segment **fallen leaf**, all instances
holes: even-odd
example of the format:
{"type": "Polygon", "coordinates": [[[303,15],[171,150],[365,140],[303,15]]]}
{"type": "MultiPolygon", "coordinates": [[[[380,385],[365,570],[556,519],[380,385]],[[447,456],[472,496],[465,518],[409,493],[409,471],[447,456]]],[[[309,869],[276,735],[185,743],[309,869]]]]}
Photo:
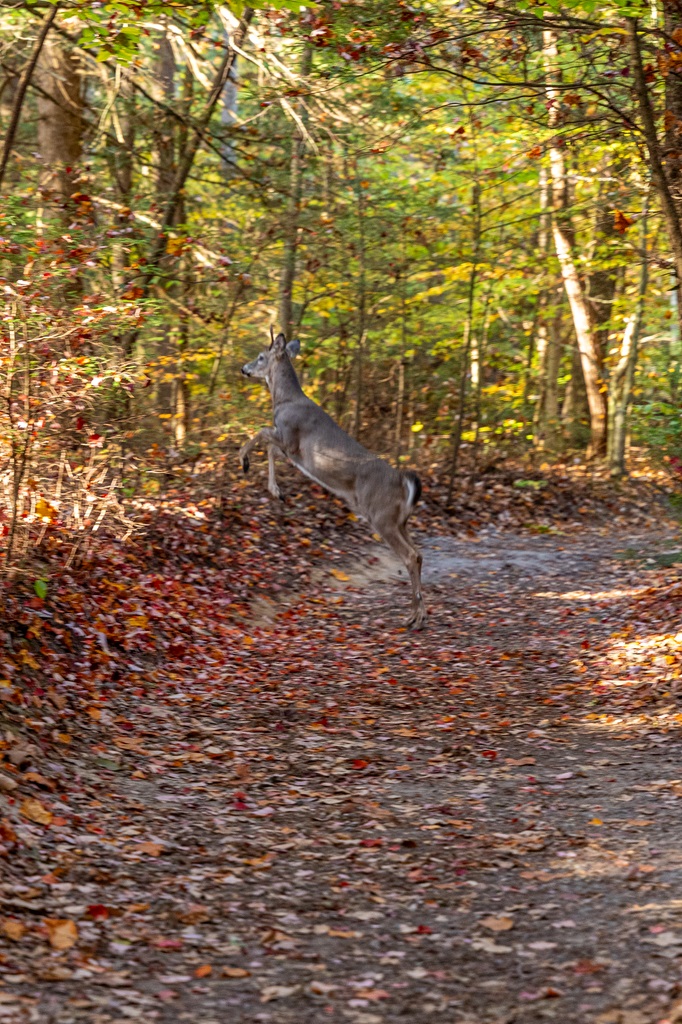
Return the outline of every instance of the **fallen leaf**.
{"type": "Polygon", "coordinates": [[[501,916],[497,917],[493,916],[488,916],[480,920],[481,925],[495,932],[502,932],[511,930],[514,926],[514,922],[513,918],[506,916],[501,916]]]}
{"type": "Polygon", "coordinates": [[[277,985],[272,985],[264,988],[261,992],[260,998],[262,1003],[266,1003],[277,999],[289,997],[297,992],[301,986],[297,985],[289,986],[277,985]]]}
{"type": "Polygon", "coordinates": [[[196,968],[193,975],[197,978],[203,978],[208,976],[212,973],[213,969],[210,964],[205,964],[196,968]]]}
{"type": "Polygon", "coordinates": [[[48,825],[53,821],[53,814],[38,800],[34,798],[26,798],[21,805],[21,815],[36,823],[48,825]]]}
{"type": "Polygon", "coordinates": [[[3,934],[12,941],[20,941],[26,931],[26,927],[20,920],[13,918],[3,918],[0,927],[3,934]]]}
{"type": "Polygon", "coordinates": [[[71,948],[78,941],[78,930],[74,921],[69,919],[55,919],[47,918],[44,922],[47,929],[49,942],[52,948],[58,950],[65,950],[71,948]]]}
{"type": "Polygon", "coordinates": [[[235,979],[240,978],[245,978],[251,975],[250,971],[244,968],[224,966],[221,972],[222,977],[235,979]]]}
{"type": "Polygon", "coordinates": [[[512,947],[507,946],[497,945],[493,939],[487,938],[480,938],[472,941],[471,946],[472,949],[479,950],[489,953],[508,953],[512,952],[512,947]]]}
{"type": "Polygon", "coordinates": [[[149,841],[138,844],[131,848],[129,852],[140,853],[146,854],[153,857],[158,857],[163,852],[164,848],[162,844],[149,841]]]}

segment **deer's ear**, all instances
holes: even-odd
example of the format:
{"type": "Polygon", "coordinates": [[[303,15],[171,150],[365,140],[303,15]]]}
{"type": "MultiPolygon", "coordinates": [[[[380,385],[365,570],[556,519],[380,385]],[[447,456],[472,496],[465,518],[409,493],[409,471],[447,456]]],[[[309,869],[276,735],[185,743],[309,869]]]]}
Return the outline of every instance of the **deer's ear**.
{"type": "Polygon", "coordinates": [[[283,353],[286,347],[286,338],[283,333],[279,333],[273,340],[271,343],[270,349],[276,354],[280,354],[283,353]]]}
{"type": "Polygon", "coordinates": [[[286,347],[287,355],[288,353],[289,357],[293,359],[300,354],[300,340],[297,338],[290,341],[286,347]]]}

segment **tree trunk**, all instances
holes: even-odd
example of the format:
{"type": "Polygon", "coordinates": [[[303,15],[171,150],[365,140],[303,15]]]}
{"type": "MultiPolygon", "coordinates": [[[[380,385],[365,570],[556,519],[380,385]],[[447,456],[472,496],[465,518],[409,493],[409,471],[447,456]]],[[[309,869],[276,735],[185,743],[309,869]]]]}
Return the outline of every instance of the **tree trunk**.
{"type": "Polygon", "coordinates": [[[364,374],[364,352],[367,335],[366,316],[365,217],[364,195],[359,175],[358,163],[356,159],[355,166],[355,177],[357,201],[359,264],[358,289],[357,345],[356,352],[356,381],[353,434],[358,439],[362,424],[362,413],[364,374]]]}
{"type": "Polygon", "coordinates": [[[0,188],[2,185],[21,115],[25,94],[38,62],[48,33],[56,16],[59,4],[55,4],[48,12],[44,20],[34,46],[31,57],[14,91],[10,112],[10,116],[0,157],[0,188]]]}
{"type": "Polygon", "coordinates": [[[641,221],[641,248],[642,254],[637,294],[634,312],[627,320],[620,348],[619,359],[611,375],[609,398],[609,443],[608,462],[612,476],[622,476],[626,473],[625,460],[626,426],[628,408],[631,400],[634,377],[636,366],[638,344],[643,316],[644,304],[648,281],[647,225],[649,197],[647,193],[641,221]]]}
{"type": "MultiPolygon", "coordinates": [[[[679,181],[682,152],[675,149],[666,155],[665,167],[657,131],[655,117],[644,70],[636,17],[627,17],[625,23],[631,56],[634,81],[643,133],[649,156],[652,183],[661,204],[669,242],[672,250],[676,277],[675,287],[679,288],[682,278],[682,230],[680,186],[679,181]]],[[[669,73],[666,83],[666,102],[672,105],[666,112],[666,121],[669,127],[669,141],[674,142],[680,130],[673,124],[682,114],[682,90],[678,78],[672,79],[669,73]]],[[[682,27],[682,18],[679,5],[671,0],[665,0],[666,28],[682,27]]],[[[678,324],[682,325],[682,304],[677,304],[678,324]]]]}
{"type": "MultiPolygon", "coordinates": [[[[538,396],[534,416],[534,445],[539,448],[555,449],[558,441],[558,374],[561,356],[560,337],[561,311],[559,294],[552,317],[548,317],[548,292],[543,292],[538,298],[537,333],[535,341],[537,354],[538,396]]],[[[538,250],[545,255],[549,250],[551,223],[550,182],[546,166],[541,166],[539,174],[540,215],[538,237],[538,250]]]]}
{"type": "MultiPolygon", "coordinates": [[[[142,300],[148,296],[151,285],[167,247],[167,233],[175,222],[177,209],[189,174],[195,158],[236,57],[235,49],[227,48],[216,75],[205,108],[194,121],[192,131],[188,135],[186,144],[180,159],[172,188],[165,206],[158,234],[141,276],[142,300]]],[[[235,33],[235,45],[241,46],[254,13],[253,9],[245,6],[239,26],[235,33]]],[[[139,331],[138,326],[129,332],[125,340],[126,352],[130,354],[133,350],[139,331]]]]}
{"type": "Polygon", "coordinates": [[[77,73],[78,65],[74,54],[65,48],[63,42],[49,36],[45,40],[36,66],[35,79],[40,88],[37,98],[38,120],[38,143],[43,164],[41,184],[54,190],[65,208],[70,202],[70,198],[76,190],[75,182],[82,153],[83,120],[82,113],[81,78],[77,73]]]}
{"type": "Polygon", "coordinates": [[[472,259],[467,300],[467,313],[464,326],[462,363],[460,374],[456,415],[453,421],[451,436],[450,474],[446,499],[446,508],[450,506],[454,489],[454,483],[458,468],[466,401],[467,384],[469,373],[471,340],[473,325],[474,302],[480,249],[481,225],[480,187],[476,181],[472,188],[472,211],[473,215],[472,232],[472,259]]]}
{"type": "MultiPolygon", "coordinates": [[[[223,135],[220,149],[222,161],[222,170],[226,179],[233,178],[237,170],[237,161],[236,152],[232,139],[232,133],[237,123],[239,86],[238,79],[238,59],[236,55],[230,69],[222,93],[222,104],[220,114],[221,127],[223,135]]],[[[225,27],[225,44],[230,48],[232,33],[225,27]]]]}
{"type": "MultiPolygon", "coordinates": [[[[590,416],[590,442],[587,455],[601,458],[606,452],[607,409],[602,379],[600,355],[590,315],[587,296],[577,269],[572,242],[573,233],[570,217],[566,209],[567,183],[564,155],[559,137],[555,136],[550,143],[550,169],[553,191],[552,233],[566,293],[573,318],[590,416]]],[[[556,86],[559,79],[557,37],[553,31],[546,29],[543,33],[543,51],[546,81],[546,93],[549,105],[549,125],[552,129],[557,123],[559,92],[556,86]]]]}
{"type": "MultiPolygon", "coordinates": [[[[131,198],[135,136],[135,118],[133,82],[130,70],[122,67],[116,71],[120,76],[117,111],[120,134],[117,139],[118,145],[112,154],[110,164],[119,202],[127,209],[130,203],[131,198]]],[[[112,244],[112,282],[116,292],[120,292],[126,284],[126,272],[128,264],[128,253],[124,241],[114,240],[112,244]]],[[[119,211],[115,216],[115,230],[122,231],[128,222],[128,214],[119,211]]]]}
{"type": "MultiPolygon", "coordinates": [[[[176,122],[167,112],[165,108],[172,107],[176,96],[176,62],[167,29],[165,26],[157,41],[154,67],[156,99],[162,104],[155,109],[153,126],[154,160],[156,172],[156,200],[159,208],[163,208],[168,202],[176,176],[176,122]]],[[[158,411],[163,420],[164,430],[171,426],[170,420],[173,416],[175,391],[173,327],[167,321],[162,328],[159,346],[159,379],[157,391],[158,411]]],[[[164,287],[171,293],[176,293],[176,282],[169,279],[169,271],[174,262],[173,257],[164,256],[160,262],[166,278],[164,287]]],[[[182,197],[174,210],[172,226],[177,222],[182,203],[182,197]]]]}
{"type": "MultiPolygon", "coordinates": [[[[299,218],[303,183],[303,162],[305,146],[304,131],[296,121],[292,121],[289,191],[285,221],[284,251],[279,290],[279,313],[280,327],[289,341],[294,323],[293,304],[293,287],[296,274],[296,259],[298,244],[299,218]]],[[[304,87],[310,73],[312,64],[312,45],[306,42],[302,53],[299,74],[300,89],[304,87]]],[[[304,127],[307,121],[305,106],[299,104],[298,116],[304,127]]]]}

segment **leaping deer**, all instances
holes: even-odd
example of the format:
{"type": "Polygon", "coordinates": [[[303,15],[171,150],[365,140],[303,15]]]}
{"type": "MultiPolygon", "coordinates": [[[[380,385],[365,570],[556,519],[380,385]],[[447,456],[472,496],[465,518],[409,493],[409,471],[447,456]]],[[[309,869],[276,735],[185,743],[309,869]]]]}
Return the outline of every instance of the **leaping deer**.
{"type": "Polygon", "coordinates": [[[301,350],[298,339],[287,344],[283,333],[274,336],[271,328],[271,345],[241,369],[245,377],[265,379],[272,398],[274,427],[264,427],[241,447],[239,457],[244,473],[249,473],[249,454],[255,449],[268,450],[268,490],[276,499],[281,497],[275,474],[275,453],[279,452],[307,476],[342,499],[354,513],[365,518],[408,569],[412,587],[412,613],[406,625],[421,628],[425,623],[426,611],[421,591],[422,556],[407,532],[407,522],[421,495],[421,481],[415,472],[397,470],[353,439],[319,406],[304,394],[291,361],[301,350]]]}

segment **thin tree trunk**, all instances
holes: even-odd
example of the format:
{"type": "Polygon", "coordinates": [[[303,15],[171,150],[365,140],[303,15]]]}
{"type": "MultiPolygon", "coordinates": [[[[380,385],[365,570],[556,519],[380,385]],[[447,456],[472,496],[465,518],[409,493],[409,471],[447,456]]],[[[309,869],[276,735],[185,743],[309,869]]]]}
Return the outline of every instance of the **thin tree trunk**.
{"type": "Polygon", "coordinates": [[[398,383],[396,403],[395,430],[395,443],[394,456],[396,468],[400,468],[404,412],[405,386],[405,376],[406,362],[405,358],[407,334],[406,296],[407,268],[403,244],[403,258],[401,262],[401,330],[400,351],[398,361],[398,383]]]}
{"type": "MultiPolygon", "coordinates": [[[[555,135],[550,144],[550,168],[553,190],[553,206],[552,229],[555,247],[574,324],[579,355],[586,389],[590,420],[590,440],[588,455],[599,457],[606,453],[607,410],[601,374],[601,360],[590,316],[587,297],[578,273],[572,245],[572,226],[566,208],[567,181],[564,156],[560,140],[555,135]]],[[[546,80],[546,93],[549,105],[549,125],[552,129],[557,123],[559,93],[557,85],[559,75],[557,37],[553,31],[546,29],[543,33],[543,51],[546,80]]]]}
{"type": "MultiPolygon", "coordinates": [[[[657,193],[663,213],[670,245],[672,249],[678,288],[682,278],[682,226],[679,209],[664,167],[653,109],[644,71],[636,18],[628,17],[625,21],[632,63],[633,74],[643,132],[649,156],[652,183],[657,193]]],[[[678,322],[682,329],[682,305],[678,303],[678,322]]]]}
{"type": "MultiPolygon", "coordinates": [[[[174,222],[178,204],[196,155],[230,72],[236,59],[236,51],[230,46],[226,51],[213,83],[210,94],[203,112],[198,117],[177,169],[171,192],[166,203],[157,238],[151,251],[142,276],[142,299],[147,297],[153,280],[157,275],[160,262],[166,251],[167,235],[174,222]]],[[[234,37],[236,46],[241,46],[254,13],[253,9],[247,6],[244,10],[241,20],[234,37]]],[[[139,332],[139,328],[135,328],[126,335],[126,352],[131,353],[139,332]]]]}
{"type": "Polygon", "coordinates": [[[357,323],[358,341],[356,353],[356,382],[353,435],[358,439],[361,428],[362,418],[364,359],[364,350],[367,336],[366,317],[365,215],[364,200],[359,174],[357,159],[355,165],[355,172],[357,199],[359,262],[358,293],[358,316],[357,323]]]}
{"type": "MultiPolygon", "coordinates": [[[[154,110],[153,137],[153,155],[156,173],[156,200],[159,208],[163,208],[168,203],[176,177],[176,121],[165,111],[172,109],[176,96],[176,63],[165,20],[157,39],[154,66],[154,94],[160,105],[154,110]]],[[[166,319],[161,329],[158,351],[160,374],[157,388],[158,410],[163,419],[164,430],[168,431],[172,425],[175,395],[173,323],[166,319]]],[[[175,265],[175,258],[164,254],[159,262],[166,278],[165,288],[172,296],[177,297],[176,280],[169,280],[169,272],[175,265]]],[[[182,196],[175,208],[171,227],[176,225],[182,206],[182,196]]]]}
{"type": "Polygon", "coordinates": [[[82,152],[83,119],[82,114],[81,78],[77,71],[77,65],[71,53],[65,49],[63,42],[47,37],[35,70],[36,83],[41,87],[37,97],[38,117],[38,141],[43,163],[42,184],[54,189],[60,196],[62,202],[66,207],[75,189],[75,181],[82,152]]]}
{"type": "MultiPolygon", "coordinates": [[[[121,75],[117,98],[121,100],[117,110],[118,126],[120,130],[117,148],[111,158],[112,175],[118,195],[118,200],[127,211],[131,197],[135,135],[134,91],[131,73],[127,68],[117,68],[117,74],[121,75]]],[[[126,272],[128,265],[128,256],[125,244],[121,241],[115,239],[112,243],[112,282],[116,292],[121,292],[126,282],[126,272]]],[[[115,226],[119,231],[127,222],[128,214],[119,212],[115,216],[115,226]]]]}
{"type": "MultiPolygon", "coordinates": [[[[281,329],[289,341],[294,323],[293,304],[293,289],[296,273],[296,260],[298,245],[299,220],[303,183],[303,171],[305,140],[302,128],[296,122],[292,121],[289,191],[285,224],[284,253],[279,290],[279,319],[281,329]]],[[[303,50],[299,72],[299,81],[302,86],[310,75],[312,63],[312,44],[306,43],[303,50]]],[[[306,108],[300,103],[298,115],[303,126],[307,123],[306,108]]]]}
{"type": "Polygon", "coordinates": [[[0,186],[1,188],[6,170],[19,123],[25,94],[34,72],[47,36],[59,9],[59,4],[55,4],[48,12],[42,24],[29,61],[21,77],[14,96],[10,118],[0,158],[0,186]]]}
{"type": "MultiPolygon", "coordinates": [[[[555,449],[558,437],[558,374],[561,352],[559,342],[559,330],[561,314],[559,298],[552,316],[547,316],[550,296],[545,290],[538,298],[537,333],[535,341],[537,357],[538,396],[533,419],[534,445],[539,448],[555,449]]],[[[540,169],[539,178],[540,215],[538,237],[538,250],[546,255],[549,250],[551,223],[550,184],[547,168],[543,165],[540,169]]]]}
{"type": "Polygon", "coordinates": [[[451,505],[455,479],[458,469],[466,401],[467,383],[469,374],[471,338],[472,334],[474,303],[480,247],[481,224],[480,186],[476,181],[472,188],[472,205],[473,217],[472,234],[473,250],[467,300],[467,312],[463,335],[463,351],[457,402],[457,410],[451,433],[451,448],[450,473],[446,501],[446,508],[451,505]]]}
{"type": "Polygon", "coordinates": [[[625,454],[627,413],[631,399],[637,356],[638,344],[643,316],[644,303],[648,282],[648,268],[647,235],[649,196],[647,192],[641,222],[641,258],[637,297],[634,311],[627,321],[620,347],[619,359],[611,375],[609,395],[609,447],[608,460],[612,477],[625,475],[625,454]]]}

